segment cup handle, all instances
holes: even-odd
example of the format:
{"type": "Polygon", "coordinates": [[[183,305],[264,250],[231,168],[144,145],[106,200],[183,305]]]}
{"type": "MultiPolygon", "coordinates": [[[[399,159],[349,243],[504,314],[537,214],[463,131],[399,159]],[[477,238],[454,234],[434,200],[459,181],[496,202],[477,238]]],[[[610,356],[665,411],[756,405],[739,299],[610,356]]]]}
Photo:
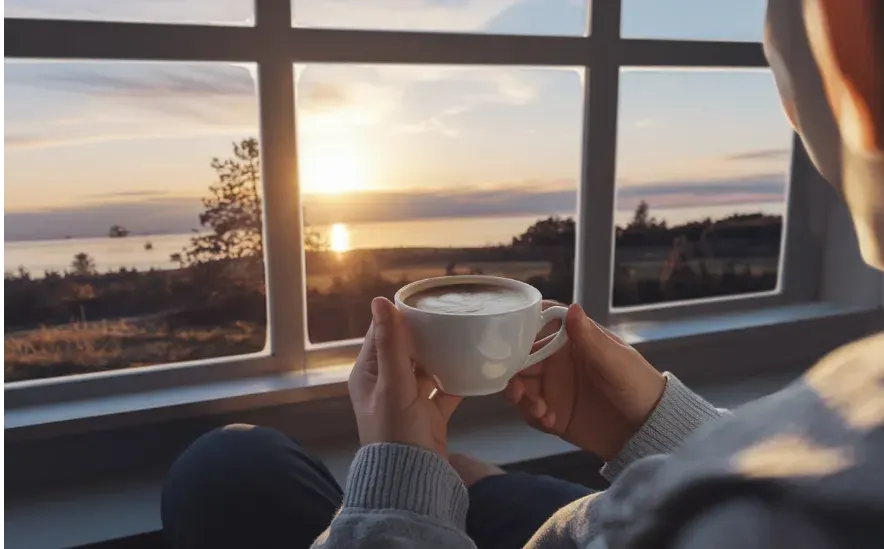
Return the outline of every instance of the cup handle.
{"type": "Polygon", "coordinates": [[[542,312],[541,317],[540,328],[555,320],[561,320],[562,324],[559,330],[552,340],[542,348],[528,356],[522,370],[544,360],[558,351],[564,346],[568,339],[567,332],[565,326],[565,318],[568,311],[568,307],[558,306],[554,306],[548,308],[542,312]]]}

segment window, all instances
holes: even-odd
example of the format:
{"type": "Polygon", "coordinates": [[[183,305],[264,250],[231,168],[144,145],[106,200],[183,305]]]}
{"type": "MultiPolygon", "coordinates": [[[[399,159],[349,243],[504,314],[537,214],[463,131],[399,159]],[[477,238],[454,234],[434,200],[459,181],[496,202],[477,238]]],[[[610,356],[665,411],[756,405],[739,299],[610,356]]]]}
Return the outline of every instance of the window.
{"type": "Polygon", "coordinates": [[[580,301],[598,320],[644,318],[633,308],[674,304],[681,315],[700,315],[723,304],[694,298],[733,297],[745,307],[816,299],[814,280],[798,293],[789,278],[815,259],[816,247],[791,245],[803,218],[804,190],[790,186],[793,164],[806,167],[802,155],[794,154],[759,43],[764,2],[661,0],[194,0],[182,1],[16,0],[7,4],[6,243],[6,382],[84,373],[89,375],[8,385],[6,395],[16,406],[284,372],[351,361],[368,321],[368,299],[419,277],[477,271],[520,278],[538,286],[548,298],[580,301]],[[719,219],[733,214],[761,214],[707,227],[711,275],[753,282],[709,289],[677,269],[693,257],[668,266],[677,227],[699,216],[719,219]],[[224,278],[197,278],[223,266],[224,278]],[[635,227],[657,231],[647,242],[635,227]],[[179,338],[201,343],[181,349],[179,338]],[[102,337],[88,339],[94,324],[102,337]]]}
{"type": "Polygon", "coordinates": [[[428,31],[528,35],[582,35],[586,33],[587,0],[299,0],[292,0],[295,26],[383,30],[428,31]]]}
{"type": "Polygon", "coordinates": [[[5,67],[7,115],[5,129],[5,382],[17,381],[259,352],[265,347],[266,309],[261,241],[261,210],[254,67],[209,63],[77,62],[7,62],[5,67]]]}
{"type": "Polygon", "coordinates": [[[5,17],[51,19],[65,19],[89,21],[113,21],[167,23],[188,23],[234,25],[251,25],[253,21],[253,2],[249,0],[181,0],[177,1],[157,0],[8,0],[5,4],[5,17]]]}
{"type": "Polygon", "coordinates": [[[708,40],[760,42],[763,34],[764,16],[767,0],[622,0],[622,36],[630,38],[651,38],[681,40],[708,40]]]}
{"type": "Polygon", "coordinates": [[[521,279],[536,285],[547,297],[569,302],[573,294],[574,233],[582,124],[582,69],[317,64],[297,68],[300,177],[309,245],[306,252],[308,333],[311,343],[362,337],[370,322],[370,300],[377,295],[391,296],[405,283],[437,275],[481,273],[521,279]]]}
{"type": "Polygon", "coordinates": [[[624,70],[621,76],[612,304],[615,308],[674,301],[776,291],[778,282],[791,150],[791,131],[781,111],[770,71],[666,71],[624,70]]]}

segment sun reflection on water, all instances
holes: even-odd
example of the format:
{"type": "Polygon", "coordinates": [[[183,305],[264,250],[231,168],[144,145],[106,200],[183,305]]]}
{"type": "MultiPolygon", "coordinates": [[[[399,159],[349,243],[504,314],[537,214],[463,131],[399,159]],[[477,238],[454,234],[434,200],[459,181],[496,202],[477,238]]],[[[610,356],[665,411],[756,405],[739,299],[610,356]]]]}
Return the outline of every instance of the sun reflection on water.
{"type": "Polygon", "coordinates": [[[342,253],[350,250],[350,232],[346,224],[340,223],[336,223],[331,227],[329,241],[330,239],[330,250],[335,252],[342,253]]]}

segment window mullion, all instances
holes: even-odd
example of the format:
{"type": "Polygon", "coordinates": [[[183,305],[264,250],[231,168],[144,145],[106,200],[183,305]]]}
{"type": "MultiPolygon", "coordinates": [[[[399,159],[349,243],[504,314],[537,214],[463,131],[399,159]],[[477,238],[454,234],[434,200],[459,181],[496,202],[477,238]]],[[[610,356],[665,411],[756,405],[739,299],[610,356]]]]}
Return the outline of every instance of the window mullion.
{"type": "MultiPolygon", "coordinates": [[[[287,51],[283,48],[264,54],[258,65],[261,133],[261,155],[263,167],[265,227],[264,233],[268,312],[268,329],[270,349],[281,371],[304,367],[306,335],[305,326],[304,263],[300,195],[297,174],[297,156],[295,120],[294,68],[287,51]]],[[[256,0],[256,25],[263,36],[283,40],[288,33],[291,19],[290,2],[277,0],[256,0]]]]}
{"type": "Polygon", "coordinates": [[[584,119],[583,167],[579,198],[578,247],[576,253],[575,298],[593,318],[603,323],[607,321],[610,300],[617,129],[617,112],[619,89],[619,69],[617,62],[621,9],[620,0],[606,2],[598,1],[592,3],[591,22],[592,34],[587,52],[587,83],[585,87],[584,119]]]}

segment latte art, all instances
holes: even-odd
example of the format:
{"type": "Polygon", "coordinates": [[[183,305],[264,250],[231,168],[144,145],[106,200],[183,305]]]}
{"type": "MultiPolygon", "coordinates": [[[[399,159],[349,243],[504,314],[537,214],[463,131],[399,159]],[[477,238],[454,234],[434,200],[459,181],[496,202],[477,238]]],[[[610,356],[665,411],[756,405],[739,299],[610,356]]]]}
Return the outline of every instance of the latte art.
{"type": "Polygon", "coordinates": [[[404,300],[407,305],[424,311],[441,313],[466,315],[473,314],[493,314],[509,312],[531,305],[532,299],[523,292],[511,288],[489,284],[452,284],[418,292],[404,300]]]}

